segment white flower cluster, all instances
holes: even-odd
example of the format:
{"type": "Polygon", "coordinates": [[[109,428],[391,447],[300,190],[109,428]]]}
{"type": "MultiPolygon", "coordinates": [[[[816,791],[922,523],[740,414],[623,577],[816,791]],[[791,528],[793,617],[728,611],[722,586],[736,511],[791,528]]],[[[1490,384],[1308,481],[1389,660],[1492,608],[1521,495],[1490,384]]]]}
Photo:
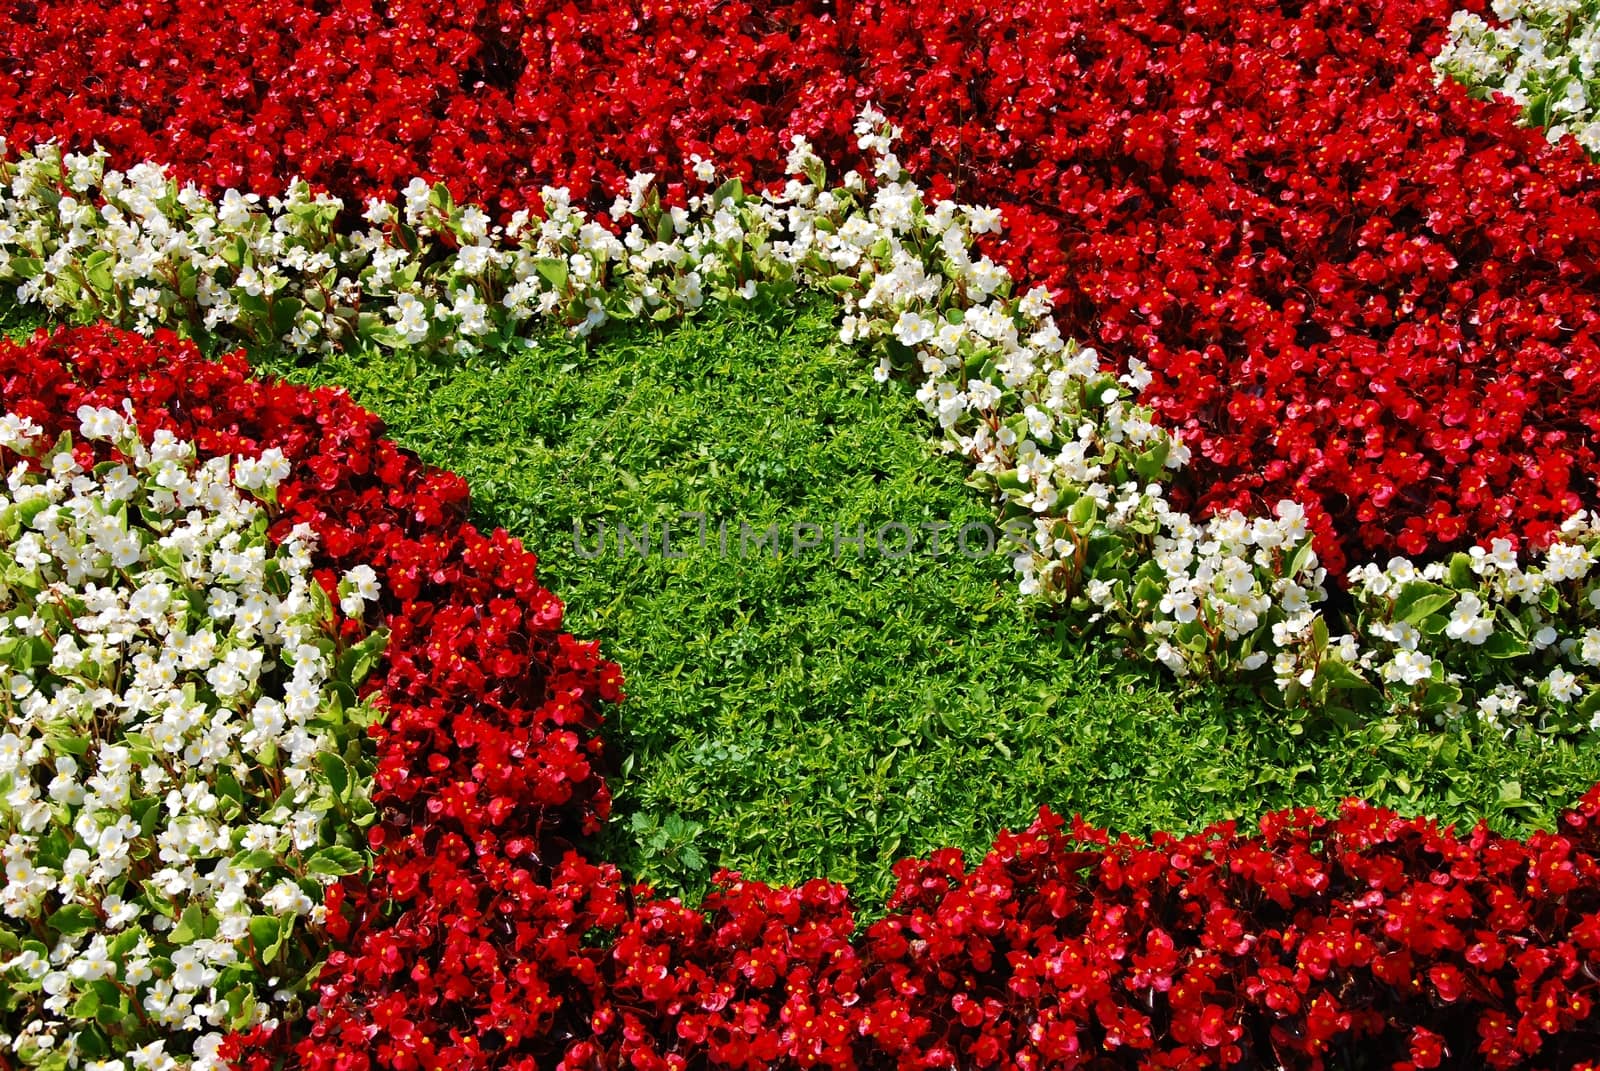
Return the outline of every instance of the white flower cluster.
{"type": "MultiPolygon", "coordinates": [[[[660,205],[649,174],[632,180],[612,208],[620,234],[597,225],[559,189],[545,189],[543,218],[520,212],[501,228],[479,209],[454,206],[445,190],[415,179],[395,203],[371,202],[363,213],[368,229],[346,234],[333,228],[341,205],[296,183],[282,199],[227,194],[213,203],[150,168],[108,172],[102,156],[62,156],[48,145],[0,169],[0,279],[13,281],[23,299],[69,308],[92,290],[95,307],[143,329],[162,323],[315,352],[361,339],[420,349],[472,347],[527,332],[535,322],[560,323],[583,335],[611,317],[664,319],[692,312],[708,300],[782,301],[803,285],[843,302],[842,338],[865,345],[877,379],[909,373],[948,450],[966,457],[1022,549],[1014,558],[1022,593],[1064,607],[1179,675],[1260,679],[1295,703],[1339,705],[1362,700],[1385,709],[1440,716],[1508,682],[1492,668],[1448,687],[1423,688],[1454,650],[1472,652],[1499,606],[1490,590],[1479,613],[1464,601],[1459,624],[1425,635],[1413,650],[1373,626],[1389,611],[1363,597],[1367,619],[1330,624],[1321,611],[1327,583],[1298,504],[1282,501],[1267,518],[1229,514],[1200,522],[1169,506],[1163,483],[1188,460],[1188,450],[1136,403],[1152,375],[1136,356],[1120,376],[1105,369],[1100,355],[1060,336],[1042,288],[1016,296],[1008,270],[977,251],[975,237],[1001,228],[995,209],[926,199],[893,155],[896,130],[869,108],[857,125],[858,143],[873,161],[871,176],[849,171],[833,186],[812,146],[795,138],[785,187],[756,197],[733,181],[678,208],[660,205]]],[[[1580,695],[1559,679],[1500,722],[1563,723],[1561,708],[1580,695]]],[[[1417,568],[1397,558],[1370,582],[1401,587],[1417,568]]]]}
{"type": "MultiPolygon", "coordinates": [[[[278,546],[268,541],[266,508],[250,492],[270,498],[289,470],[281,452],[197,462],[192,446],[161,430],[142,442],[127,404],[122,411],[85,406],[78,411],[80,434],[47,444],[27,419],[0,415],[0,459],[10,458],[0,505],[0,812],[0,1064],[117,1070],[222,1067],[214,1054],[225,1033],[296,1014],[305,973],[313,966],[295,928],[322,922],[319,885],[360,867],[364,856],[345,844],[372,815],[359,775],[360,711],[343,711],[328,599],[311,575],[311,532],[301,526],[278,546]],[[108,460],[85,469],[83,460],[92,442],[108,460]]],[[[363,574],[358,599],[374,593],[363,574]]]]}
{"type": "Polygon", "coordinates": [[[1556,539],[1534,560],[1524,565],[1505,538],[1420,568],[1403,558],[1392,559],[1384,569],[1371,564],[1353,570],[1349,578],[1369,644],[1358,657],[1345,659],[1388,690],[1391,706],[1403,705],[1441,721],[1468,715],[1505,732],[1526,722],[1547,730],[1600,729],[1600,558],[1600,517],[1582,511],[1564,525],[1556,539]]]}
{"type": "Polygon", "coordinates": [[[229,191],[213,201],[152,165],[109,170],[105,154],[63,154],[51,144],[11,161],[0,138],[0,282],[14,287],[18,300],[61,315],[102,317],[146,333],[163,326],[324,354],[362,339],[415,350],[476,348],[491,336],[504,338],[532,321],[561,323],[584,335],[613,316],[639,316],[664,304],[690,311],[702,302],[704,280],[689,252],[688,213],[680,207],[661,212],[647,174],[630,185],[634,195],[616,207],[651,215],[649,237],[636,226],[625,242],[572,206],[565,189],[545,189],[543,216],[520,210],[502,227],[476,207],[456,207],[445,188],[414,179],[395,202],[370,201],[362,214],[365,229],[336,229],[345,205],[296,181],[278,198],[229,191]]]}
{"type": "Polygon", "coordinates": [[[1449,40],[1434,61],[1437,69],[1483,96],[1503,93],[1524,108],[1524,119],[1531,125],[1544,127],[1551,142],[1570,133],[1590,154],[1600,154],[1600,27],[1600,0],[1494,0],[1491,7],[1498,24],[1492,24],[1475,14],[1460,10],[1452,16],[1449,40]]]}

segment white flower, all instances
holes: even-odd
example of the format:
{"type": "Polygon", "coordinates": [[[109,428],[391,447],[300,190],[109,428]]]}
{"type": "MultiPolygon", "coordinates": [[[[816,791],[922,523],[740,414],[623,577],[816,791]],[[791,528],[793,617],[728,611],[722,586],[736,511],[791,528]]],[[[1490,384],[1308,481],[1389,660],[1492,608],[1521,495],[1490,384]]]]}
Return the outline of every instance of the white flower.
{"type": "Polygon", "coordinates": [[[414,345],[423,341],[428,335],[430,329],[427,307],[409,291],[399,295],[390,311],[390,315],[394,320],[396,329],[406,343],[414,345]]]}
{"type": "Polygon", "coordinates": [[[418,223],[429,208],[432,191],[428,183],[420,178],[412,178],[402,192],[405,202],[405,209],[408,221],[412,223],[418,223]]]}
{"type": "Polygon", "coordinates": [[[1464,641],[1473,645],[1482,645],[1494,630],[1492,619],[1481,616],[1484,606],[1480,599],[1471,592],[1465,592],[1460,597],[1446,626],[1446,633],[1450,638],[1464,641]]]}
{"type": "Polygon", "coordinates": [[[814,152],[811,144],[804,136],[794,135],[792,141],[792,147],[786,159],[786,174],[797,175],[804,173],[810,166],[821,162],[814,152]]]}
{"type": "Polygon", "coordinates": [[[104,407],[94,407],[83,404],[77,411],[81,432],[84,438],[115,441],[124,438],[126,434],[126,424],[121,415],[114,410],[104,407]]]}
{"type": "Polygon", "coordinates": [[[1397,652],[1392,660],[1383,667],[1384,680],[1398,681],[1407,685],[1415,685],[1429,679],[1432,673],[1433,661],[1429,655],[1414,651],[1401,650],[1397,652]]]}
{"type": "Polygon", "coordinates": [[[1000,229],[1001,217],[999,210],[989,207],[981,206],[967,209],[967,215],[969,228],[973,234],[999,233],[1000,229]]]}
{"type": "Polygon", "coordinates": [[[281,450],[277,448],[269,448],[254,458],[241,458],[234,466],[234,482],[241,488],[256,490],[268,487],[275,487],[289,476],[289,466],[281,450]]]}
{"type": "Polygon", "coordinates": [[[894,326],[894,334],[897,340],[909,347],[914,347],[926,342],[934,337],[935,325],[931,320],[912,311],[903,311],[894,326]]]}
{"type": "Polygon", "coordinates": [[[1576,676],[1570,672],[1560,667],[1555,667],[1545,679],[1551,695],[1557,701],[1563,703],[1569,703],[1579,695],[1582,689],[1576,676]]]}

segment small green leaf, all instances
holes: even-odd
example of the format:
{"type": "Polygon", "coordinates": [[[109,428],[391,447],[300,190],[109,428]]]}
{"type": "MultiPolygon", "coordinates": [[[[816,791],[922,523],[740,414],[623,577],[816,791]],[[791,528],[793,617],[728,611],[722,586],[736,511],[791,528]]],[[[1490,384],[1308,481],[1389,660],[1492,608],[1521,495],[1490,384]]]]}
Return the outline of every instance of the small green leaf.
{"type": "Polygon", "coordinates": [[[342,758],[334,753],[324,752],[317,759],[336,797],[342,800],[347,797],[351,780],[349,768],[342,758]]]}
{"type": "Polygon", "coordinates": [[[364,866],[365,861],[362,854],[350,848],[336,845],[322,849],[311,856],[307,863],[307,872],[311,874],[331,876],[341,876],[357,872],[364,866]]]}
{"type": "Polygon", "coordinates": [[[1456,597],[1455,592],[1435,584],[1422,581],[1413,581],[1404,585],[1395,602],[1394,611],[1395,620],[1418,625],[1427,617],[1450,603],[1456,597]]]}
{"type": "Polygon", "coordinates": [[[68,904],[57,910],[46,919],[47,927],[62,935],[73,935],[86,932],[98,925],[98,919],[92,908],[79,904],[68,904]]]}
{"type": "Polygon", "coordinates": [[[1508,631],[1498,630],[1486,638],[1482,646],[1483,652],[1493,659],[1511,659],[1531,654],[1531,646],[1524,640],[1518,638],[1508,631]]]}
{"type": "Polygon", "coordinates": [[[274,853],[264,850],[251,850],[253,851],[242,852],[233,857],[232,864],[244,870],[260,870],[274,866],[279,862],[278,858],[274,853]]]}
{"type": "Polygon", "coordinates": [[[205,919],[198,905],[191,904],[183,911],[171,933],[171,938],[174,944],[182,945],[190,943],[199,938],[205,937],[205,919]]]}
{"type": "Polygon", "coordinates": [[[538,258],[534,265],[540,276],[544,278],[556,291],[565,290],[568,282],[568,265],[564,259],[552,257],[538,258]]]}
{"type": "Polygon", "coordinates": [[[1348,664],[1334,659],[1329,659],[1320,666],[1319,674],[1326,678],[1332,687],[1349,690],[1373,690],[1373,685],[1348,664]]]}
{"type": "Polygon", "coordinates": [[[99,995],[94,989],[90,988],[84,992],[72,1006],[71,1015],[75,1018],[82,1020],[93,1019],[100,1008],[101,1003],[99,995]]]}

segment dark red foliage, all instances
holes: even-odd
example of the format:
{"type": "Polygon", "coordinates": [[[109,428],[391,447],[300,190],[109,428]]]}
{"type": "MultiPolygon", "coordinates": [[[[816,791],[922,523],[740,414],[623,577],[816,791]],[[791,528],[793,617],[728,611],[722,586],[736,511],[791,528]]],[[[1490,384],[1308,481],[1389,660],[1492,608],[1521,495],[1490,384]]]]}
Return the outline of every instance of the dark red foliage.
{"type": "Polygon", "coordinates": [[[1518,843],[1478,827],[1465,836],[1353,801],[1334,819],[1303,811],[1268,814],[1248,836],[1227,823],[1186,838],[1121,839],[1044,813],[1028,832],[1003,835],[974,869],[954,850],[900,863],[886,917],[859,932],[845,889],[822,880],[779,890],[724,874],[700,911],[624,886],[616,870],[574,850],[607,817],[607,793],[597,772],[601,702],[619,698],[617,668],[560,631],[561,603],[537,584],[534,558],[501,531],[485,537],[462,520],[467,487],[380,439],[380,424],[341,393],[252,380],[238,354],[214,364],[168,334],[151,341],[98,326],[0,344],[0,405],[60,431],[79,405],[134,399],[146,430],[166,426],[211,454],[280,447],[294,464],[278,529],[305,520],[319,532],[319,568],[373,563],[385,584],[381,616],[394,635],[373,686],[387,716],[377,732],[375,871],[329,889],[328,957],[311,1028],[297,1039],[263,1030],[228,1040],[226,1054],[248,1071],[287,1065],[318,1071],[505,1068],[574,1071],[799,1068],[961,1068],[1330,1069],[1600,1068],[1600,786],[1548,832],[1518,843]]]}
{"type": "Polygon", "coordinates": [[[600,208],[632,171],[658,171],[680,199],[691,153],[752,179],[775,178],[791,132],[809,134],[831,159],[853,160],[847,130],[868,99],[905,127],[904,159],[934,190],[1003,206],[1009,227],[997,250],[1020,275],[1057,291],[1065,328],[1118,359],[1146,357],[1157,373],[1149,395],[1164,421],[1188,439],[1197,458],[1179,496],[1202,507],[1261,510],[1284,496],[1304,502],[1332,568],[1399,550],[1422,555],[1497,534],[1537,538],[1580,505],[1596,505],[1596,429],[1600,427],[1600,182],[1579,150],[1514,127],[1512,106],[1477,104],[1428,69],[1453,0],[1243,0],[1042,0],[965,4],[812,0],[775,4],[705,0],[426,4],[419,0],[148,4],[142,0],[0,0],[0,130],[18,147],[45,138],[111,147],[120,161],[157,160],[210,187],[240,185],[271,192],[296,173],[347,196],[391,192],[418,173],[446,180],[456,195],[507,210],[530,203],[543,183],[565,184],[600,208]]]}

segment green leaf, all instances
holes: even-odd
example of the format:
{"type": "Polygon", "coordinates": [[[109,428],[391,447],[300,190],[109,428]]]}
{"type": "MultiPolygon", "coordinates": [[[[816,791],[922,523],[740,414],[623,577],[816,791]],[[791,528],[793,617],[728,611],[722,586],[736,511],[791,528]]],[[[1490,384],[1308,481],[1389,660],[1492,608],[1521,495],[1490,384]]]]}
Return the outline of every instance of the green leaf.
{"type": "Polygon", "coordinates": [[[388,642],[388,631],[384,629],[377,629],[352,646],[339,660],[339,677],[353,686],[359,685],[379,662],[388,642]]]}
{"type": "Polygon", "coordinates": [[[1498,629],[1483,642],[1482,649],[1489,657],[1496,659],[1510,659],[1525,656],[1531,653],[1531,647],[1528,642],[1515,636],[1507,630],[1498,629]]]}
{"type": "Polygon", "coordinates": [[[454,213],[454,201],[445,183],[439,182],[432,187],[430,201],[438,210],[441,216],[447,219],[454,213]]]}
{"type": "Polygon", "coordinates": [[[239,853],[233,857],[232,864],[240,869],[251,870],[260,870],[275,866],[279,863],[279,859],[273,852],[258,849],[239,853]]]}
{"type": "Polygon", "coordinates": [[[94,1018],[101,1005],[100,996],[92,987],[84,991],[72,1007],[71,1014],[74,1018],[85,1020],[94,1018]]]}
{"type": "Polygon", "coordinates": [[[324,752],[317,758],[335,796],[341,800],[346,800],[351,780],[349,767],[339,755],[329,752],[324,752]]]}
{"type": "Polygon", "coordinates": [[[52,733],[47,735],[47,742],[51,750],[56,753],[63,753],[83,757],[87,752],[90,742],[87,736],[59,734],[52,733]]]}
{"type": "Polygon", "coordinates": [[[278,337],[286,336],[293,330],[297,322],[297,318],[302,306],[301,302],[294,298],[283,296],[276,299],[272,306],[272,329],[278,337]]]}
{"type": "Polygon", "coordinates": [[[1146,482],[1157,480],[1163,473],[1170,451],[1171,441],[1160,437],[1154,445],[1137,456],[1134,467],[1139,476],[1146,482]]]}
{"type": "Polygon", "coordinates": [[[535,266],[538,274],[546,280],[556,290],[565,290],[568,282],[568,265],[565,259],[552,257],[545,257],[536,259],[535,266]]]}
{"type": "Polygon", "coordinates": [[[109,942],[108,949],[108,955],[114,960],[119,960],[128,955],[141,939],[147,936],[142,928],[138,926],[132,926],[125,929],[109,942]]]}
{"type": "Polygon", "coordinates": [[[1424,581],[1412,581],[1403,586],[1394,606],[1394,620],[1418,625],[1427,617],[1450,603],[1456,596],[1455,591],[1424,581]]]}
{"type": "Polygon", "coordinates": [[[1308,540],[1298,547],[1291,559],[1287,576],[1292,577],[1301,575],[1310,567],[1310,563],[1315,553],[1312,543],[1308,540]]]}
{"type": "Polygon", "coordinates": [[[249,932],[258,957],[263,964],[268,964],[277,959],[282,950],[285,938],[292,923],[292,917],[253,916],[248,925],[249,932]]]}
{"type": "Polygon", "coordinates": [[[205,936],[205,918],[199,906],[192,903],[183,911],[171,933],[171,939],[174,944],[183,945],[205,936]]]}
{"type": "Polygon", "coordinates": [[[239,803],[243,803],[244,797],[242,788],[236,777],[225,770],[219,773],[216,780],[216,785],[218,792],[221,796],[239,803]]]}
{"type": "Polygon", "coordinates": [[[73,935],[86,932],[100,924],[94,911],[85,905],[77,904],[68,904],[57,910],[46,919],[47,927],[62,935],[73,935]]]}
{"type": "Polygon", "coordinates": [[[176,910],[171,900],[151,881],[146,881],[141,886],[141,901],[153,910],[169,919],[176,919],[176,910]]]}
{"type": "Polygon", "coordinates": [[[1348,664],[1334,659],[1329,659],[1320,665],[1319,674],[1325,678],[1332,687],[1348,690],[1374,690],[1374,686],[1348,664]]]}
{"type": "Polygon", "coordinates": [[[365,863],[364,855],[350,848],[336,845],[322,849],[311,856],[307,862],[306,872],[317,875],[340,876],[351,874],[361,870],[365,863]]]}
{"type": "Polygon", "coordinates": [[[103,296],[109,295],[114,286],[110,268],[114,256],[109,251],[99,250],[89,256],[85,262],[85,277],[90,286],[103,296]]]}
{"type": "Polygon", "coordinates": [[[1545,92],[1531,99],[1524,112],[1524,118],[1528,126],[1537,127],[1544,127],[1549,125],[1549,121],[1551,109],[1551,93],[1545,92]]]}

